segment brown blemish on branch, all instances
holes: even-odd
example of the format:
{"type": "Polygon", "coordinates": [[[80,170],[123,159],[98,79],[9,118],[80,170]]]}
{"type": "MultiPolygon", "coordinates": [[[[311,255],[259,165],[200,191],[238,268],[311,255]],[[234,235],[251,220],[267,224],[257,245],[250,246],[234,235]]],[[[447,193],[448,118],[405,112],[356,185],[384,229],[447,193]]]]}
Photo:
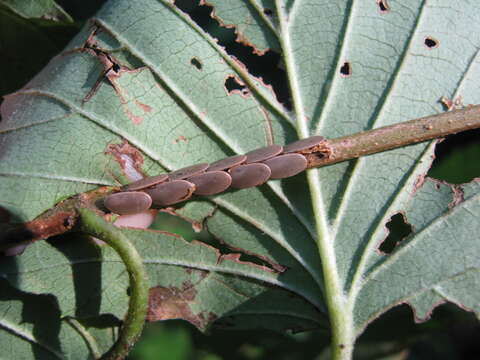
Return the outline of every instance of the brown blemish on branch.
{"type": "Polygon", "coordinates": [[[23,245],[27,245],[36,241],[65,233],[73,228],[76,222],[76,211],[72,210],[70,211],[60,211],[47,214],[36,219],[18,226],[19,227],[13,226],[2,235],[1,242],[1,248],[7,248],[22,244],[23,245]]]}
{"type": "Polygon", "coordinates": [[[28,245],[38,240],[42,240],[74,230],[77,223],[78,214],[77,207],[89,208],[103,215],[97,206],[97,201],[113,191],[118,190],[118,188],[106,187],[102,187],[92,191],[74,196],[59,203],[54,208],[50,209],[33,220],[22,224],[10,224],[7,229],[2,229],[0,233],[0,251],[20,245],[28,245]]]}
{"type": "MultiPolygon", "coordinates": [[[[440,101],[445,107],[447,111],[450,111],[464,108],[465,106],[463,103],[463,97],[460,95],[456,97],[453,100],[445,96],[441,97],[440,101]]],[[[466,105],[469,106],[473,106],[471,105],[466,105]]]]}

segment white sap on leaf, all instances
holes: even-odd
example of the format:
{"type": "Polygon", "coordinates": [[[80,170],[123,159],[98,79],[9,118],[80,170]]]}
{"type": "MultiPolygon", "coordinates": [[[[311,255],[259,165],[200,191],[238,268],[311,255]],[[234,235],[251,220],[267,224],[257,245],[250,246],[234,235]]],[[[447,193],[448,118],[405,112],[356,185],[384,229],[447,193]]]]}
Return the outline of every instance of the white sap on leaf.
{"type": "Polygon", "coordinates": [[[138,171],[135,167],[134,165],[134,161],[129,155],[125,154],[120,154],[120,158],[124,161],[123,165],[123,169],[126,177],[132,182],[143,179],[144,178],[143,174],[138,171]]]}
{"type": "Polygon", "coordinates": [[[139,213],[119,216],[114,222],[113,224],[118,227],[126,227],[139,228],[144,229],[149,227],[153,222],[158,211],[158,210],[151,209],[139,213]]]}

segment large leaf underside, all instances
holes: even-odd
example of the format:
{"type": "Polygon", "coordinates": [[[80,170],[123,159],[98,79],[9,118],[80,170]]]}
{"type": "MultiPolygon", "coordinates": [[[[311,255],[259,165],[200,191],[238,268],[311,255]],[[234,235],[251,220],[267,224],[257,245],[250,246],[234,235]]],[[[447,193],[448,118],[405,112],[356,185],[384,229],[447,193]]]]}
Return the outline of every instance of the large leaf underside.
{"type": "MultiPolygon", "coordinates": [[[[480,28],[477,2],[464,2],[458,9],[448,1],[389,1],[389,9],[382,11],[375,2],[294,1],[279,12],[273,1],[211,2],[217,19],[225,26],[235,26],[239,41],[252,47],[258,57],[270,48],[283,54],[294,107],[291,111],[278,102],[272,88],[264,84],[171,2],[151,0],[134,1],[110,1],[62,54],[51,60],[47,67],[24,88],[4,99],[0,132],[0,205],[11,213],[15,221],[30,221],[63,198],[101,186],[128,182],[132,178],[126,163],[132,162],[142,174],[153,175],[199,162],[210,162],[273,143],[285,144],[299,137],[317,134],[335,137],[441,112],[440,98],[462,96],[465,104],[478,102],[480,28]],[[103,53],[108,53],[121,67],[95,89],[95,83],[106,72],[97,53],[83,47],[89,36],[103,53]],[[234,92],[225,85],[232,78],[247,90],[234,92]],[[113,153],[112,148],[129,150],[113,153]]],[[[433,145],[420,144],[313,171],[308,182],[304,175],[210,198],[208,211],[199,217],[211,234],[231,251],[156,231],[125,230],[144,258],[152,281],[150,319],[184,318],[204,330],[214,321],[226,327],[244,326],[243,317],[252,325],[300,329],[327,327],[326,297],[338,295],[346,297],[358,334],[368,323],[396,304],[408,301],[416,310],[417,319],[425,319],[438,302],[449,301],[478,312],[478,299],[464,289],[478,287],[478,231],[478,184],[467,185],[460,201],[450,187],[421,181],[431,162],[433,145]],[[389,256],[376,250],[388,234],[385,225],[397,212],[403,212],[415,231],[389,256]],[[340,283],[341,294],[325,294],[318,243],[332,250],[324,269],[340,283]]],[[[38,243],[28,248],[23,256],[0,263],[0,272],[13,287],[26,293],[54,294],[60,316],[88,317],[109,313],[122,318],[126,308],[127,278],[122,264],[111,250],[82,239],[38,243]]],[[[189,211],[203,213],[204,201],[191,201],[189,211]]],[[[21,322],[16,314],[9,322],[21,322]]],[[[18,338],[12,334],[11,347],[18,338]]]]}

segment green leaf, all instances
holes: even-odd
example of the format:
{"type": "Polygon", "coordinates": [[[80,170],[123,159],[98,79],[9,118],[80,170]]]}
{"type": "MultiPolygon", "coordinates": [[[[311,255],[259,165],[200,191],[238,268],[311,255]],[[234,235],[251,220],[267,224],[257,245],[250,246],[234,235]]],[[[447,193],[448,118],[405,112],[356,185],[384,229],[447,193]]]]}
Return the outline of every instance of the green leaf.
{"type": "MultiPolygon", "coordinates": [[[[0,203],[18,222],[31,220],[65,197],[104,185],[123,184],[140,172],[150,175],[255,149],[273,142],[283,144],[315,134],[336,137],[441,112],[440,98],[462,96],[465,104],[478,103],[480,25],[473,16],[480,8],[473,1],[456,8],[447,0],[392,2],[384,12],[375,1],[325,3],[293,1],[284,6],[282,1],[212,2],[217,19],[228,26],[234,24],[244,39],[261,53],[268,48],[281,51],[293,108],[289,109],[279,102],[272,88],[256,77],[170,0],[111,1],[94,18],[95,34],[89,23],[62,54],[56,57],[24,88],[5,98],[0,125],[0,203]],[[106,73],[100,60],[105,52],[121,66],[106,73]],[[229,78],[245,89],[231,92],[226,85],[229,78]],[[83,47],[89,37],[98,45],[96,53],[83,47]],[[266,16],[265,7],[274,11],[266,16]]],[[[414,307],[418,319],[425,319],[439,302],[448,301],[478,313],[478,291],[465,292],[478,284],[478,234],[479,190],[476,182],[455,190],[423,179],[431,163],[434,144],[419,144],[308,172],[291,179],[272,181],[261,187],[223,194],[204,201],[190,201],[181,211],[197,221],[215,238],[213,242],[186,241],[176,236],[152,230],[122,230],[144,257],[152,283],[150,319],[183,318],[206,330],[215,319],[218,326],[233,327],[258,326],[279,329],[331,328],[334,356],[349,358],[354,340],[370,322],[395,305],[406,301],[414,307]],[[396,213],[403,213],[414,230],[390,255],[380,253],[377,248],[387,236],[386,224],[396,213]]],[[[121,263],[111,250],[81,240],[57,243],[34,243],[21,257],[0,262],[0,273],[20,291],[56,296],[61,315],[82,317],[110,313],[121,319],[125,310],[127,280],[121,263]]]]}
{"type": "Polygon", "coordinates": [[[98,358],[98,354],[107,350],[111,344],[111,340],[116,334],[116,328],[104,321],[103,328],[96,328],[91,325],[84,326],[73,319],[61,319],[55,297],[50,295],[36,295],[24,293],[14,289],[3,280],[1,281],[0,310],[3,316],[0,320],[0,327],[2,331],[0,338],[0,344],[4,354],[15,354],[15,358],[57,359],[76,358],[92,359],[98,358]]]}
{"type": "Polygon", "coordinates": [[[72,18],[53,0],[1,0],[0,4],[8,8],[19,15],[25,18],[38,18],[49,19],[57,21],[63,21],[72,22],[72,18]]]}

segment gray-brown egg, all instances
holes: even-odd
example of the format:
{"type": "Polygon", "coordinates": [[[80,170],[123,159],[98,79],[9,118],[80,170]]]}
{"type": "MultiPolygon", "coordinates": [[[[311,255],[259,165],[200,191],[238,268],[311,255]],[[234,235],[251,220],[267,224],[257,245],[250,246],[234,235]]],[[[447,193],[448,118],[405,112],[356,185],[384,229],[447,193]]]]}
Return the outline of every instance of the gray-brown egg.
{"type": "Polygon", "coordinates": [[[213,195],[224,191],[230,186],[232,182],[232,178],[227,172],[221,171],[209,171],[202,174],[196,175],[187,179],[187,181],[194,183],[196,188],[195,190],[195,194],[200,195],[213,195]]]}
{"type": "Polygon", "coordinates": [[[236,155],[234,156],[228,157],[217,161],[213,163],[208,167],[207,171],[214,171],[225,170],[230,168],[244,163],[248,156],[244,155],[236,155]]]}
{"type": "Polygon", "coordinates": [[[143,179],[133,182],[125,186],[124,190],[127,191],[136,191],[140,190],[159,184],[168,180],[168,175],[166,174],[162,174],[160,175],[147,177],[143,179]]]}
{"type": "Polygon", "coordinates": [[[189,181],[181,180],[175,180],[173,181],[165,182],[148,189],[144,191],[150,195],[152,199],[154,204],[158,206],[165,206],[170,205],[189,199],[192,195],[195,190],[195,185],[189,181]]]}
{"type": "Polygon", "coordinates": [[[209,163],[199,163],[201,164],[197,164],[182,168],[172,172],[168,175],[170,180],[181,180],[197,174],[202,173],[209,167],[209,163]]]}
{"type": "Polygon", "coordinates": [[[232,178],[232,182],[231,186],[238,189],[242,189],[256,186],[260,185],[264,183],[270,178],[271,172],[270,168],[266,165],[262,163],[254,163],[252,164],[241,165],[231,168],[229,172],[232,178]]]}
{"type": "Polygon", "coordinates": [[[271,171],[270,179],[279,179],[293,176],[305,170],[307,166],[307,159],[303,155],[295,153],[291,153],[278,156],[262,162],[269,167],[271,171]]]}
{"type": "Polygon", "coordinates": [[[325,141],[325,138],[321,136],[312,136],[312,137],[301,139],[285,146],[284,147],[284,153],[300,152],[308,149],[318,145],[325,141]]]}
{"type": "Polygon", "coordinates": [[[269,146],[260,148],[249,152],[245,154],[247,157],[245,164],[248,164],[263,161],[278,155],[283,152],[283,147],[279,145],[274,144],[269,146]]]}
{"type": "Polygon", "coordinates": [[[152,198],[147,194],[143,192],[135,192],[120,192],[108,195],[104,200],[104,204],[107,209],[114,213],[121,215],[125,215],[132,214],[144,211],[150,208],[152,204],[152,198]]]}

